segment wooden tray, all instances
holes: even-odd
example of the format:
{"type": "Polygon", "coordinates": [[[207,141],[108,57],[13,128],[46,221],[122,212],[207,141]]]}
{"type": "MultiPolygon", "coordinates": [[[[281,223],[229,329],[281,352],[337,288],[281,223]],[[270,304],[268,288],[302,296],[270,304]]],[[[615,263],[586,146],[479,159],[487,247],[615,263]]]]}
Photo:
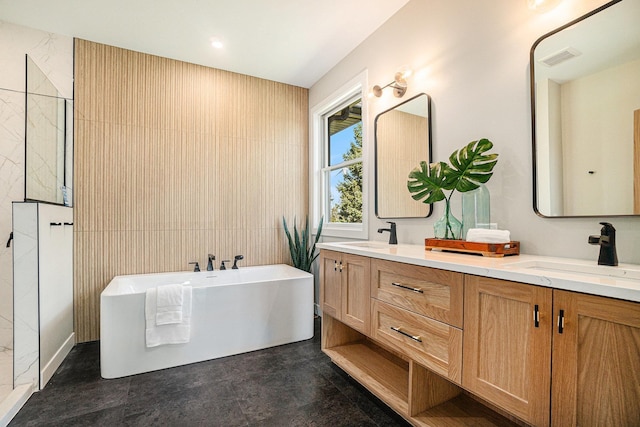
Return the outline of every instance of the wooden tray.
{"type": "Polygon", "coordinates": [[[520,241],[511,241],[508,243],[488,243],[470,242],[463,240],[442,239],[432,238],[425,238],[425,249],[430,250],[434,249],[446,251],[477,254],[490,257],[502,257],[506,255],[519,255],[520,245],[520,241]]]}

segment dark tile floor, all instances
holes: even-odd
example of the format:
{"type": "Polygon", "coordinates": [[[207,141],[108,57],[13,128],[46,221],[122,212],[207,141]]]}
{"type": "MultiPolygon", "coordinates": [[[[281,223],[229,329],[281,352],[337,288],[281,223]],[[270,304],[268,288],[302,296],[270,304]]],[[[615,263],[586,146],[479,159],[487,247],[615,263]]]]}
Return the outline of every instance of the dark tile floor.
{"type": "Polygon", "coordinates": [[[73,349],[44,390],[33,395],[13,420],[9,426],[203,426],[403,426],[408,425],[397,415],[333,364],[320,350],[319,319],[316,319],[316,336],[311,340],[225,358],[118,379],[105,380],[100,377],[99,342],[79,344],[73,349]]]}

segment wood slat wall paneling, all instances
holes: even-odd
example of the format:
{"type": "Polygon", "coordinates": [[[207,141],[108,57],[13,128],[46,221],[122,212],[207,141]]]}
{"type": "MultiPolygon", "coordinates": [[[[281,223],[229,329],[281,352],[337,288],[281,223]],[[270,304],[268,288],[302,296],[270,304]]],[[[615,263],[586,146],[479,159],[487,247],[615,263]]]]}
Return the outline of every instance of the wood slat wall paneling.
{"type": "Polygon", "coordinates": [[[304,218],[308,209],[308,90],[302,88],[76,39],[75,46],[75,123],[74,242],[75,328],[79,342],[99,339],[99,295],[114,275],[189,270],[188,261],[198,261],[206,267],[206,253],[215,253],[220,261],[244,253],[243,266],[290,262],[281,221],[282,216],[304,218]]]}

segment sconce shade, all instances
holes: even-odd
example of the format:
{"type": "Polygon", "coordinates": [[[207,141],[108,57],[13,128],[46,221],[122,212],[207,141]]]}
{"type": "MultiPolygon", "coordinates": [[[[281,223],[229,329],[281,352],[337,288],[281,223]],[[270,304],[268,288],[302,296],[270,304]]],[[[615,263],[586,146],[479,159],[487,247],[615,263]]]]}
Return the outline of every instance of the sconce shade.
{"type": "Polygon", "coordinates": [[[407,83],[405,77],[405,73],[403,72],[397,72],[395,75],[394,79],[395,85],[391,86],[394,88],[394,96],[398,97],[398,98],[402,97],[406,93],[407,87],[407,83]]]}
{"type": "Polygon", "coordinates": [[[395,75],[394,80],[396,84],[396,85],[404,87],[408,86],[405,78],[405,74],[401,72],[397,72],[395,75]]]}

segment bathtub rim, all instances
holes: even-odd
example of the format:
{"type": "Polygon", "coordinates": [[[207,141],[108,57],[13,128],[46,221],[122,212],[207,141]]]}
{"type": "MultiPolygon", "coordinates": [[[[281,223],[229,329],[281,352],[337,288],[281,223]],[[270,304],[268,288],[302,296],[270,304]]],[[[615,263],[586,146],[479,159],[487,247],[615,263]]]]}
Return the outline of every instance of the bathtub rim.
{"type": "Polygon", "coordinates": [[[188,271],[176,271],[156,273],[143,273],[114,276],[101,293],[99,297],[113,297],[138,294],[144,294],[147,289],[137,289],[127,292],[123,292],[117,287],[126,286],[119,283],[127,279],[134,280],[137,278],[143,278],[150,279],[155,277],[168,276],[174,276],[208,278],[207,275],[223,273],[223,275],[242,274],[242,271],[250,270],[271,269],[275,267],[286,270],[289,273],[285,276],[276,276],[267,279],[258,276],[251,279],[226,283],[218,283],[210,285],[195,285],[194,289],[206,288],[212,286],[233,286],[241,284],[246,284],[262,282],[266,283],[270,282],[293,279],[314,278],[313,274],[299,269],[287,264],[266,264],[268,265],[247,266],[235,270],[231,269],[223,270],[218,269],[211,271],[204,270],[199,272],[188,271]]]}

